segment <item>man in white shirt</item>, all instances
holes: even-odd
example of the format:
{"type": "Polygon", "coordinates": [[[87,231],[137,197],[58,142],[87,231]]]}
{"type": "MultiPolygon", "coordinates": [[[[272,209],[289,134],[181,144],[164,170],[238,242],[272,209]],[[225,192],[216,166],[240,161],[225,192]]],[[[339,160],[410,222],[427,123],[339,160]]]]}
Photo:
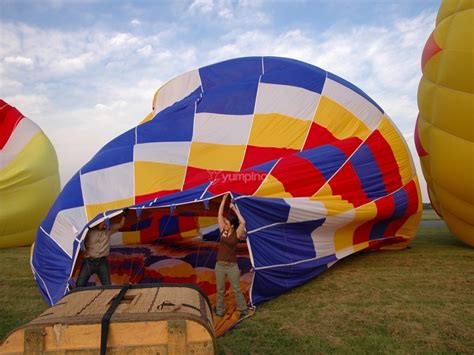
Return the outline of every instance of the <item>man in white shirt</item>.
{"type": "Polygon", "coordinates": [[[129,210],[125,208],[119,222],[111,224],[110,228],[106,229],[104,221],[89,230],[85,238],[85,255],[76,284],[77,287],[82,287],[86,286],[91,275],[96,274],[98,277],[102,285],[110,285],[111,283],[110,278],[108,257],[110,253],[110,236],[116,232],[124,226],[125,218],[129,210]]]}

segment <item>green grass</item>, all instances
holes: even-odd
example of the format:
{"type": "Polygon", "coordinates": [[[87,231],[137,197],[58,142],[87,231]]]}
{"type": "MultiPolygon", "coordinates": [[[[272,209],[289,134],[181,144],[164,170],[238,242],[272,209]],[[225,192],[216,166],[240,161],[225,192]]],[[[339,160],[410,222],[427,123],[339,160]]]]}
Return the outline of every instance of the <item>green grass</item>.
{"type": "Polygon", "coordinates": [[[410,248],[402,251],[384,251],[356,254],[343,259],[321,276],[276,299],[259,306],[255,316],[218,340],[219,353],[249,354],[338,353],[472,353],[474,349],[474,250],[458,241],[444,228],[422,227],[410,248]]]}
{"type": "Polygon", "coordinates": [[[11,330],[33,319],[47,308],[47,304],[42,298],[34,280],[29,263],[30,251],[30,247],[21,247],[23,248],[0,249],[0,340],[11,330]]]}
{"type": "Polygon", "coordinates": [[[440,220],[440,218],[434,209],[425,209],[423,210],[423,214],[422,216],[423,220],[440,220]]]}
{"type": "MultiPolygon", "coordinates": [[[[243,322],[231,332],[218,339],[218,352],[224,354],[368,353],[474,353],[474,250],[455,239],[444,226],[433,225],[428,222],[422,226],[410,248],[403,251],[384,251],[356,254],[343,259],[321,276],[271,301],[259,305],[255,316],[243,322]]],[[[34,318],[46,308],[34,283],[28,264],[29,252],[27,248],[0,250],[0,337],[5,336],[8,331],[34,318]]],[[[437,219],[428,211],[427,219],[437,219]]]]}

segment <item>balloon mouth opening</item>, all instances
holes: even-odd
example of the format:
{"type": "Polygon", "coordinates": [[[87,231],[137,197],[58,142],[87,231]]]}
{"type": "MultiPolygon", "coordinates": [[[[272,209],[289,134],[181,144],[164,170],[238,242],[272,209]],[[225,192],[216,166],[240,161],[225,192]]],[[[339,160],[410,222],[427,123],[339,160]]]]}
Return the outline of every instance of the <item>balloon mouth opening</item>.
{"type": "MultiPolygon", "coordinates": [[[[216,265],[219,245],[219,233],[217,217],[222,196],[217,196],[209,200],[193,202],[175,206],[144,208],[131,207],[125,219],[124,227],[111,236],[111,248],[108,260],[111,285],[162,283],[188,283],[197,285],[207,294],[212,304],[215,304],[217,288],[214,269],[216,265]]],[[[240,242],[235,251],[240,274],[240,286],[247,303],[251,303],[250,291],[253,280],[253,268],[248,246],[246,242],[240,242]]],[[[70,283],[75,286],[85,255],[84,251],[80,251],[74,265],[70,283]]],[[[225,302],[233,302],[230,280],[226,280],[225,302]]],[[[97,275],[92,275],[86,286],[94,286],[102,284],[97,275]]],[[[122,216],[121,212],[110,218],[110,223],[113,223],[122,216]]],[[[228,215],[227,209],[223,215],[228,215]]]]}

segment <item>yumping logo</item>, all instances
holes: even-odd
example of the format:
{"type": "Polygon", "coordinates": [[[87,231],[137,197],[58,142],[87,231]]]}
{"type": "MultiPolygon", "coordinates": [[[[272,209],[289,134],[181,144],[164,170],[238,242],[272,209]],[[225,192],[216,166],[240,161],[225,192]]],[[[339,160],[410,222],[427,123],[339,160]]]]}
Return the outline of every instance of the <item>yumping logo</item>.
{"type": "Polygon", "coordinates": [[[252,182],[261,182],[265,179],[266,175],[265,173],[257,172],[226,172],[214,170],[208,170],[209,177],[209,181],[216,183],[217,182],[225,183],[230,182],[241,182],[245,183],[252,182]]]}

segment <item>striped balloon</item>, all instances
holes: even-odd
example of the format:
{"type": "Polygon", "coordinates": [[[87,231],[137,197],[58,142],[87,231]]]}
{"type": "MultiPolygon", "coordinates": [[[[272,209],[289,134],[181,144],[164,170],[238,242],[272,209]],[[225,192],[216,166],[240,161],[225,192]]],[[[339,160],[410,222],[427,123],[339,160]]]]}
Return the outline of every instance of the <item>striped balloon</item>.
{"type": "MultiPolygon", "coordinates": [[[[215,263],[215,253],[207,247],[216,237],[217,209],[222,194],[230,192],[247,222],[247,269],[243,254],[238,263],[254,276],[244,275],[249,302],[256,303],[272,298],[316,276],[345,256],[367,248],[403,248],[416,233],[421,213],[421,204],[417,178],[409,151],[403,137],[379,105],[360,89],[340,77],[314,66],[296,60],[274,57],[250,57],[226,61],[188,72],[168,82],[157,91],[153,100],[153,111],[140,124],[108,143],[69,181],[43,223],[38,235],[33,257],[33,266],[41,290],[50,303],[58,302],[78,274],[74,267],[87,226],[112,217],[127,206],[136,211],[127,217],[126,228],[112,237],[118,251],[110,257],[115,260],[137,260],[137,264],[110,263],[126,265],[115,274],[120,281],[125,269],[134,270],[128,281],[142,282],[169,278],[174,267],[181,276],[187,272],[190,280],[204,280],[215,263]],[[168,240],[160,252],[145,246],[168,240]],[[180,245],[180,250],[170,251],[168,247],[173,240],[180,245]],[[179,257],[180,262],[167,263],[160,260],[179,257]],[[191,272],[181,261],[186,262],[199,271],[191,272]],[[166,272],[157,269],[166,264],[166,272]]],[[[213,289],[207,276],[204,285],[209,290],[213,289]]]]}
{"type": "Polygon", "coordinates": [[[29,245],[33,243],[37,229],[59,193],[60,188],[57,157],[54,148],[49,140],[37,125],[23,115],[15,108],[0,99],[0,248],[29,245]]]}

